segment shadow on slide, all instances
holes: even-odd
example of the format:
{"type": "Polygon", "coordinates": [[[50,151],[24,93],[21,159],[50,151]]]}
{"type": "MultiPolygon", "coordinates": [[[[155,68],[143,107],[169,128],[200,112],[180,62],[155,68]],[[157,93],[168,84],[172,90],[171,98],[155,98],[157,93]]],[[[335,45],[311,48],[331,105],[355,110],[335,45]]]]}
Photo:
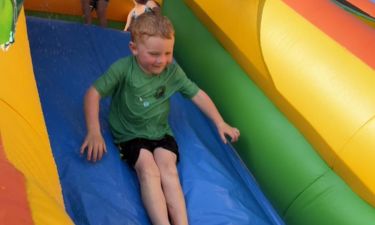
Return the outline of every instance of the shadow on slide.
{"type": "MultiPolygon", "coordinates": [[[[78,152],[86,132],[83,111],[83,95],[94,80],[108,68],[116,59],[130,54],[128,44],[130,37],[128,33],[85,25],[28,17],[27,22],[34,71],[54,157],[58,170],[67,212],[76,224],[150,224],[140,198],[139,187],[134,171],[120,160],[116,147],[113,145],[107,122],[109,100],[102,101],[100,116],[102,131],[109,151],[100,162],[94,163],[87,162],[78,152]]],[[[187,205],[190,224],[194,225],[209,224],[263,225],[268,224],[284,224],[259,189],[256,183],[231,146],[222,144],[213,126],[190,101],[177,94],[171,99],[170,123],[181,151],[181,160],[178,167],[187,205]]]]}

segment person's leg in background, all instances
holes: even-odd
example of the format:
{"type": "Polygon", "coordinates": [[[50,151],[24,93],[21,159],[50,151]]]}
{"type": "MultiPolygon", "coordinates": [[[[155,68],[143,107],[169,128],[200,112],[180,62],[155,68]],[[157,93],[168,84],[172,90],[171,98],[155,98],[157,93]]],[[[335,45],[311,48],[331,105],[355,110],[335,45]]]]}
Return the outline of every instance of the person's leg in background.
{"type": "Polygon", "coordinates": [[[91,24],[92,22],[91,13],[90,0],[81,0],[81,4],[83,16],[84,22],[86,24],[91,24]]]}
{"type": "Polygon", "coordinates": [[[106,13],[108,5],[108,1],[106,0],[98,0],[97,3],[96,13],[99,20],[99,25],[102,27],[107,27],[107,18],[106,13]]]}

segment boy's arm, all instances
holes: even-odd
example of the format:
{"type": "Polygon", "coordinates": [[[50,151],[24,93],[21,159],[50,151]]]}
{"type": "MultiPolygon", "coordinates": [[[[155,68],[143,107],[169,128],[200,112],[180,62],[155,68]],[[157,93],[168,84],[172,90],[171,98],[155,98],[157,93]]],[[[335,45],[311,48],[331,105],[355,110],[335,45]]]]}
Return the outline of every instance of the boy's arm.
{"type": "Polygon", "coordinates": [[[87,149],[87,160],[95,162],[101,159],[104,153],[107,152],[105,143],[100,131],[99,114],[99,104],[101,97],[97,90],[93,86],[90,87],[85,96],[84,103],[84,110],[86,122],[87,130],[87,134],[85,139],[81,147],[80,152],[82,155],[87,149]]]}
{"type": "Polygon", "coordinates": [[[232,143],[233,142],[237,141],[240,135],[240,133],[238,129],[230,126],[224,121],[216,107],[211,99],[203,90],[199,90],[197,94],[192,98],[192,101],[200,108],[202,112],[208,116],[213,122],[216,126],[218,130],[220,136],[223,142],[226,144],[227,142],[225,135],[228,135],[231,139],[232,143]]]}

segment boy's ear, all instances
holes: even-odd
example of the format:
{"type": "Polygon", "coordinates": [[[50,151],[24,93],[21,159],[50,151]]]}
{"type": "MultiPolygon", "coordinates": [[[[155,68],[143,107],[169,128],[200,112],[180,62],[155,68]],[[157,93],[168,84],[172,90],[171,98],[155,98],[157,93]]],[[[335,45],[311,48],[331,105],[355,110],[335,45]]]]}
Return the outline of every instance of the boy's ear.
{"type": "Polygon", "coordinates": [[[137,49],[136,44],[132,41],[129,42],[129,47],[133,55],[137,55],[137,51],[138,53],[137,49]]]}

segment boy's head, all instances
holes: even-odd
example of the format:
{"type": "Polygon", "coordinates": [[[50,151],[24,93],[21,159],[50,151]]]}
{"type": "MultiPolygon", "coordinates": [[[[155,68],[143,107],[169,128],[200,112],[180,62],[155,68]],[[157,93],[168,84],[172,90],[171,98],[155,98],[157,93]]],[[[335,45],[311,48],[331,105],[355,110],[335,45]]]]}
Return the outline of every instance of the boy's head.
{"type": "Polygon", "coordinates": [[[130,43],[130,48],[133,54],[137,58],[137,62],[144,71],[149,74],[160,74],[173,59],[174,35],[174,29],[172,24],[168,18],[159,14],[149,13],[143,13],[135,19],[131,26],[131,32],[132,40],[130,43]]]}
{"type": "Polygon", "coordinates": [[[133,42],[138,42],[138,41],[151,36],[164,38],[165,39],[173,39],[175,31],[173,26],[170,20],[166,17],[159,14],[159,13],[148,12],[140,15],[132,21],[130,31],[131,29],[131,37],[133,42]]]}

